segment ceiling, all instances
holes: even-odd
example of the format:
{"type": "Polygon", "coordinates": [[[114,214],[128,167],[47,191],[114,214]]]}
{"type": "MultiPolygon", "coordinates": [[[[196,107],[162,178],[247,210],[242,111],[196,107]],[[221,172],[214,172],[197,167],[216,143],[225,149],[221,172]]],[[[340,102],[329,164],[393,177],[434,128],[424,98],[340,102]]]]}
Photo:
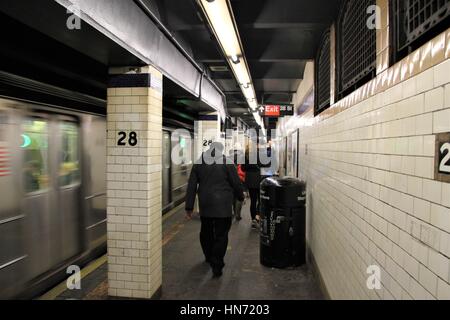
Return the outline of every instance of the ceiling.
{"type": "MultiPolygon", "coordinates": [[[[292,102],[292,97],[302,80],[306,62],[314,58],[316,50],[325,29],[336,17],[339,6],[341,0],[230,0],[231,5],[255,87],[258,103],[279,104],[287,104],[292,102]]],[[[256,126],[253,116],[250,112],[242,94],[215,39],[209,29],[204,23],[201,11],[195,0],[182,1],[178,0],[148,0],[149,5],[162,22],[198,63],[204,66],[210,76],[226,94],[228,111],[231,116],[237,116],[252,126],[256,126]]]]}
{"type": "MultiPolygon", "coordinates": [[[[83,24],[81,29],[74,31],[60,27],[66,25],[67,15],[66,9],[55,1],[1,0],[0,5],[0,34],[2,41],[0,48],[0,70],[5,71],[45,83],[61,87],[93,96],[105,100],[109,66],[142,65],[142,61],[113,40],[104,35],[88,24],[83,24]]],[[[166,77],[163,84],[165,106],[174,114],[182,112],[186,116],[195,115],[199,112],[210,111],[211,107],[166,77]]],[[[178,1],[182,3],[187,1],[178,1]]]]}
{"type": "MultiPolygon", "coordinates": [[[[278,104],[291,103],[292,97],[302,80],[306,62],[314,57],[324,29],[336,18],[340,0],[229,0],[232,8],[257,95],[258,103],[278,104]]],[[[205,71],[216,83],[226,95],[228,114],[239,117],[251,127],[257,126],[245,100],[212,33],[206,24],[200,8],[196,0],[143,0],[155,15],[187,52],[205,71]]],[[[23,23],[85,54],[99,62],[106,65],[122,64],[128,60],[135,63],[133,56],[89,27],[83,29],[79,32],[69,32],[64,28],[55,28],[66,20],[66,11],[54,1],[45,1],[46,6],[41,15],[33,15],[42,4],[32,1],[3,0],[0,10],[23,23]],[[85,46],[86,42],[98,44],[95,46],[85,46]]],[[[185,106],[186,111],[206,109],[195,97],[182,90],[178,90],[176,85],[167,80],[165,84],[165,98],[178,106],[185,106]]]]}

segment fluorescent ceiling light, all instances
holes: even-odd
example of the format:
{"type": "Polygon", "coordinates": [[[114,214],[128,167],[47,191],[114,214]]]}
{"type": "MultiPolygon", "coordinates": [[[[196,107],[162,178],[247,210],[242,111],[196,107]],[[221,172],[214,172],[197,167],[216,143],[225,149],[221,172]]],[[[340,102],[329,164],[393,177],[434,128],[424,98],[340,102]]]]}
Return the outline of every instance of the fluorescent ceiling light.
{"type": "Polygon", "coordinates": [[[231,63],[231,67],[234,72],[234,73],[239,84],[242,85],[246,86],[249,84],[251,84],[251,80],[250,75],[243,59],[241,59],[239,63],[231,63]]]}
{"type": "Polygon", "coordinates": [[[258,107],[256,100],[252,101],[247,103],[249,104],[249,105],[252,110],[256,111],[256,110],[258,107]]]}
{"type": "Polygon", "coordinates": [[[216,0],[211,2],[206,0],[200,0],[203,8],[217,37],[220,42],[225,53],[227,57],[238,57],[242,55],[241,49],[237,35],[235,31],[234,24],[228,8],[227,0],[216,0]]]}
{"type": "MultiPolygon", "coordinates": [[[[200,4],[217,39],[225,55],[230,62],[230,66],[251,109],[256,110],[258,106],[257,104],[256,97],[250,74],[249,69],[240,44],[238,32],[235,28],[234,22],[228,0],[197,0],[200,4]]],[[[254,112],[255,120],[258,121],[256,116],[254,112]]]]}
{"type": "Polygon", "coordinates": [[[252,84],[247,87],[241,86],[241,89],[244,95],[248,102],[254,101],[255,99],[255,95],[252,84]]]}

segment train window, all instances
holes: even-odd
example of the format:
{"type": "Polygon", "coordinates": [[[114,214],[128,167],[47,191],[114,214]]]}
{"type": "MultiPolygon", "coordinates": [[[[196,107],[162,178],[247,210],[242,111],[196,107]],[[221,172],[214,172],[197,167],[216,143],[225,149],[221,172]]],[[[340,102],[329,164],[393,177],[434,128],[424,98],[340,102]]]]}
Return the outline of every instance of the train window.
{"type": "Polygon", "coordinates": [[[186,165],[190,165],[192,163],[191,146],[191,138],[188,136],[180,136],[179,138],[180,154],[181,155],[179,155],[182,160],[182,164],[186,165]]]}
{"type": "Polygon", "coordinates": [[[61,150],[60,166],[59,171],[59,182],[60,186],[65,186],[73,184],[78,182],[80,177],[79,166],[79,150],[78,131],[78,127],[76,123],[68,122],[61,122],[60,125],[61,137],[62,141],[61,150]]]}
{"type": "Polygon", "coordinates": [[[24,188],[27,193],[38,191],[48,188],[49,181],[48,166],[48,124],[46,120],[34,118],[26,119],[23,126],[22,142],[21,147],[24,151],[23,177],[24,181],[24,188]]]}
{"type": "Polygon", "coordinates": [[[164,136],[163,149],[167,153],[164,153],[165,157],[163,157],[164,165],[165,169],[170,169],[171,165],[171,146],[170,135],[168,132],[164,132],[164,136]]]}

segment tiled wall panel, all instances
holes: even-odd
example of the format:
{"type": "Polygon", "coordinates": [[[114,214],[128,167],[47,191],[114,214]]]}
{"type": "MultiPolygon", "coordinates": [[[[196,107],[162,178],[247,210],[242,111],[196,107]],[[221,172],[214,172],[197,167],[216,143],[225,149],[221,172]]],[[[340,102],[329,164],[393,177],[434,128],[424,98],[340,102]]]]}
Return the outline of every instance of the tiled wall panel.
{"type": "MultiPolygon", "coordinates": [[[[308,182],[308,212],[309,244],[331,298],[338,299],[450,299],[450,184],[434,181],[435,134],[450,131],[450,57],[444,55],[450,45],[446,43],[442,48],[442,58],[426,65],[417,61],[418,66],[409,66],[415,71],[384,84],[382,78],[412,61],[416,52],[378,76],[372,82],[330,108],[326,115],[314,118],[312,108],[300,118],[300,140],[299,145],[300,177],[308,182]],[[368,278],[367,269],[371,264],[381,268],[381,290],[369,290],[366,284],[368,278]]],[[[446,39],[444,35],[435,39],[446,39]]]]}

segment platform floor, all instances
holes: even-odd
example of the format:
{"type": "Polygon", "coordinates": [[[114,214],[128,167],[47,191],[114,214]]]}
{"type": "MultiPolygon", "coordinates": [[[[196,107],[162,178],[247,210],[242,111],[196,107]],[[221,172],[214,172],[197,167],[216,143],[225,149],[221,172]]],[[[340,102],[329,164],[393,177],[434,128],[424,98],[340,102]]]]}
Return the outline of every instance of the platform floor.
{"type": "MultiPolygon", "coordinates": [[[[161,299],[166,300],[184,299],[189,300],[252,300],[256,299],[267,300],[315,300],[324,298],[312,272],[307,266],[284,270],[273,269],[262,266],[259,261],[259,238],[258,231],[251,230],[249,208],[247,204],[243,209],[243,221],[234,221],[229,236],[229,243],[223,276],[217,280],[213,278],[209,265],[205,264],[199,241],[200,219],[196,217],[190,221],[185,220],[183,208],[174,211],[163,223],[163,286],[161,299]]],[[[82,278],[82,290],[66,290],[54,297],[58,299],[108,299],[107,292],[107,264],[104,259],[97,262],[98,266],[82,278]]]]}

